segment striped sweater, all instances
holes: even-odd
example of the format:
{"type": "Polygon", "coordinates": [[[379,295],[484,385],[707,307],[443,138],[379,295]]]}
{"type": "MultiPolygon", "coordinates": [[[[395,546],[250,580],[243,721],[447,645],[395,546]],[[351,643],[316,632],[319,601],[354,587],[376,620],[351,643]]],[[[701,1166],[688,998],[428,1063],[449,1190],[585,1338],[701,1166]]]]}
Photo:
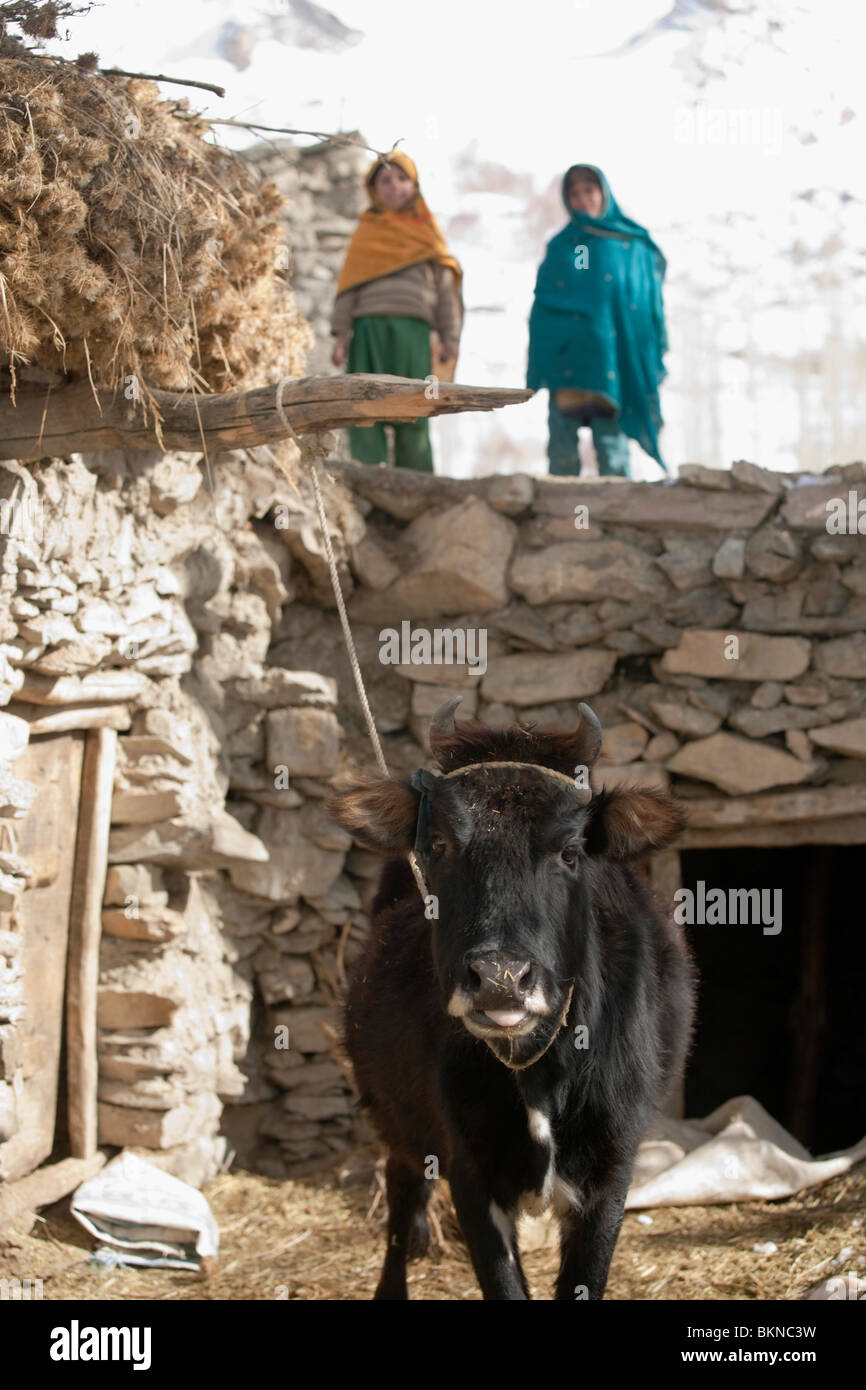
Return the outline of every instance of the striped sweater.
{"type": "Polygon", "coordinates": [[[354,319],[366,315],[396,315],[422,319],[437,331],[442,342],[458,343],[462,324],[462,307],[451,268],[429,261],[424,261],[353,287],[337,295],[332,318],[332,333],[340,338],[350,336],[354,319]]]}

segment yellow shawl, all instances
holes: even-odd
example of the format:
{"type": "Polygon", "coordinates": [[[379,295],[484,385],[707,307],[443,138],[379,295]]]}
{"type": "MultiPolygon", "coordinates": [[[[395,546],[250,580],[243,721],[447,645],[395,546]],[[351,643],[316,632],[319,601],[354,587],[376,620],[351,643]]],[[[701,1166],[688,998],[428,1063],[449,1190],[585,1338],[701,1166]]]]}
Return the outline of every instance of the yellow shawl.
{"type": "Polygon", "coordinates": [[[419,192],[400,209],[385,209],[372,191],[372,181],[384,162],[397,164],[409,178],[418,183],[417,169],[413,161],[401,151],[393,150],[377,160],[369,169],[365,181],[371,206],[363,212],[348,248],[337,286],[337,294],[366,282],[427,260],[448,266],[453,270],[458,291],[462,280],[462,271],[458,262],[448,251],[443,233],[419,192]]]}

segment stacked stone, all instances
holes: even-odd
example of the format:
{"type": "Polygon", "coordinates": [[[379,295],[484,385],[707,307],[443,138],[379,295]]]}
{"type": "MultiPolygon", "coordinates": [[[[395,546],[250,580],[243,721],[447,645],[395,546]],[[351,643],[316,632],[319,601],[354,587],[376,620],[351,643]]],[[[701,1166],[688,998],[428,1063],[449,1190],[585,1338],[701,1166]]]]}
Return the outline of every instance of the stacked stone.
{"type": "MultiPolygon", "coordinates": [[[[329,1015],[360,935],[353,918],[361,899],[341,870],[349,838],[328,823],[321,801],[338,760],[334,683],[313,672],[273,669],[265,663],[274,627],[293,593],[320,594],[325,565],[306,483],[289,491],[265,450],[203,459],[193,456],[104,454],[43,463],[12,479],[31,490],[28,531],[19,511],[0,537],[3,591],[0,738],[0,818],[26,815],[39,790],[15,778],[10,766],[31,735],[99,722],[119,729],[98,995],[99,1141],[141,1149],[187,1180],[201,1182],[226,1158],[222,1106],[249,1110],[250,1121],[236,1121],[238,1136],[269,1121],[267,1145],[275,1172],[285,1172],[285,1161],[329,1157],[349,1143],[349,1109],[340,1072],[316,1019],[329,1015]],[[295,999],[305,1004],[281,1049],[283,1006],[295,999]],[[269,1020],[251,1044],[251,1018],[269,1020]]],[[[15,1130],[15,1093],[22,1080],[16,1038],[25,1014],[13,900],[26,886],[29,871],[5,840],[0,840],[0,1140],[15,1130]]],[[[325,487],[336,547],[346,572],[346,537],[358,536],[363,524],[343,490],[325,487]]]]}
{"type": "MultiPolygon", "coordinates": [[[[795,843],[805,805],[825,819],[828,842],[866,839],[866,469],[861,463],[834,468],[819,477],[777,474],[743,461],[724,472],[689,465],[668,485],[514,477],[459,481],[343,464],[334,472],[351,487],[366,530],[351,548],[350,619],[390,767],[401,772],[426,761],[425,730],[433,709],[453,695],[463,695],[460,714],[500,725],[515,719],[562,727],[577,723],[579,700],[589,699],[606,727],[597,783],[639,782],[666,787],[690,801],[699,826],[719,825],[725,843],[795,843]],[[464,665],[383,661],[388,630],[399,634],[404,623],[413,631],[486,634],[486,670],[480,677],[464,665]],[[724,797],[752,798],[745,830],[724,809],[724,797]],[[812,797],[795,805],[794,787],[812,797]]],[[[347,765],[372,767],[336,616],[307,596],[283,613],[270,658],[313,667],[338,681],[347,765]]],[[[346,868],[366,906],[371,892],[369,856],[348,859],[346,868]]]]}
{"type": "Polygon", "coordinates": [[[228,1115],[227,1128],[243,1161],[274,1175],[307,1173],[349,1147],[352,1123],[344,1075],[336,1058],[334,1040],[322,1025],[333,1025],[347,967],[355,960],[366,924],[359,895],[343,868],[352,839],[328,819],[322,800],[338,767],[340,735],[334,682],[315,674],[270,667],[261,678],[234,683],[237,717],[244,711],[247,735],[233,773],[233,788],[245,801],[250,823],[270,853],[269,862],[240,865],[229,871],[234,888],[257,903],[258,932],[244,922],[237,945],[252,970],[263,1007],[259,1032],[245,1068],[255,1080],[255,1088],[243,1097],[244,1107],[256,1106],[250,1113],[228,1115]]]}
{"type": "MultiPolygon", "coordinates": [[[[231,1146],[241,1163],[281,1177],[332,1163],[360,1133],[336,1038],[339,998],[365,939],[379,865],[327,819],[323,801],[335,773],[374,764],[338,622],[306,476],[287,491],[264,450],[210,459],[210,475],[196,456],[102,455],[36,464],[23,479],[41,530],[1,534],[0,829],[28,812],[37,790],[14,776],[14,760],[52,711],[109,710],[119,733],[99,988],[99,1141],[132,1145],[195,1182],[214,1172],[231,1146]]],[[[426,762],[425,731],[433,709],[453,694],[488,723],[575,724],[579,700],[590,699],[606,729],[597,782],[634,781],[669,786],[732,843],[789,843],[797,797],[812,797],[832,842],[866,840],[866,519],[866,469],[857,463],[816,478],[788,477],[739,462],[729,473],[688,467],[672,485],[514,477],[462,481],[335,463],[325,503],[363,671],[390,768],[401,773],[426,762]],[[485,671],[421,660],[383,661],[385,630],[404,626],[485,636],[485,671]],[[724,810],[749,803],[746,829],[724,810]]],[[[0,1121],[12,1130],[21,1071],[22,984],[15,910],[30,873],[7,836],[0,841],[0,1121]]]]}
{"type": "Polygon", "coordinates": [[[297,304],[313,331],[316,343],[308,356],[308,375],[324,375],[334,371],[330,361],[331,343],[330,322],[337,278],[349,239],[367,202],[362,181],[374,154],[352,142],[361,140],[356,132],[342,140],[326,141],[304,149],[286,142],[258,146],[245,152],[245,158],[260,170],[264,177],[273,179],[289,202],[281,214],[287,227],[287,246],[291,248],[290,277],[297,304]]]}

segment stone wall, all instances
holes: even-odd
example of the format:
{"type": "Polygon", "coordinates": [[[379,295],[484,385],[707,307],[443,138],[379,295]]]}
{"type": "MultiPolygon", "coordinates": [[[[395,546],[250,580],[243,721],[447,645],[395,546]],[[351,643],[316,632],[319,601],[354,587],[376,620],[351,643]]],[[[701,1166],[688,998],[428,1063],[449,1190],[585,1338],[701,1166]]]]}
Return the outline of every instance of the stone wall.
{"type": "MultiPolygon", "coordinates": [[[[673,485],[512,477],[463,482],[353,465],[335,466],[332,474],[349,488],[357,516],[345,584],[356,642],[389,767],[399,774],[426,762],[426,729],[432,710],[455,693],[463,696],[461,712],[498,725],[514,719],[564,727],[577,723],[579,700],[588,699],[606,727],[596,786],[635,782],[670,788],[687,803],[690,825],[683,846],[866,841],[866,535],[857,532],[857,504],[866,514],[866,468],[859,463],[820,477],[781,476],[741,462],[725,473],[690,466],[673,485]],[[424,659],[423,635],[440,629],[486,639],[485,673],[424,659]],[[379,658],[406,623],[423,659],[396,665],[379,658]],[[845,534],[834,533],[840,507],[846,509],[845,534]]],[[[336,683],[344,770],[374,766],[330,595],[321,583],[283,611],[269,655],[279,665],[314,669],[336,683]]],[[[261,1032],[269,1075],[281,1089],[293,1078],[317,1077],[323,1042],[315,1030],[335,1021],[328,1007],[298,999],[272,1012],[261,1032]],[[270,1049],[277,1016],[294,1028],[294,1045],[275,1065],[270,1049]]],[[[318,842],[331,852],[333,926],[353,945],[362,937],[377,875],[375,858],[334,838],[318,842]]],[[[291,1090],[264,1127],[280,1141],[282,1156],[324,1160],[328,1129],[343,1112],[336,1084],[296,1127],[291,1090]]],[[[254,867],[249,874],[265,892],[263,870],[254,867]]],[[[284,952],[294,938],[289,930],[275,948],[284,952]]],[[[271,881],[267,893],[287,891],[271,881]]]]}
{"type": "MultiPolygon", "coordinates": [[[[639,763],[688,794],[691,781],[737,795],[786,786],[857,782],[864,768],[863,678],[866,674],[866,518],[858,534],[856,504],[866,496],[862,463],[815,478],[775,474],[743,462],[724,472],[687,466],[676,483],[650,484],[515,477],[462,482],[346,465],[338,469],[365,514],[366,534],[351,554],[355,586],[349,607],[370,674],[374,702],[386,733],[420,733],[435,696],[464,693],[464,710],[495,724],[514,717],[562,724],[575,716],[578,698],[594,697],[609,731],[605,757],[617,768],[639,763]],[[486,631],[487,668],[480,680],[446,665],[384,666],[376,658],[382,630],[409,622],[429,629],[441,618],[449,628],[486,631]],[[852,518],[853,533],[836,534],[837,508],[852,518]]],[[[309,609],[297,604],[286,612],[275,637],[277,653],[300,641],[305,662],[343,678],[337,623],[310,622],[309,609]]]]}
{"type": "Polygon", "coordinates": [[[288,269],[297,303],[313,331],[316,340],[307,360],[308,375],[326,375],[335,371],[330,360],[332,342],[330,324],[337,278],[350,236],[367,201],[363,189],[363,178],[374,156],[371,151],[348,142],[361,139],[356,132],[342,141],[328,141],[302,148],[283,141],[256,146],[244,155],[265,177],[273,179],[288,201],[284,214],[290,258],[288,269]]]}
{"type": "MultiPolygon", "coordinates": [[[[333,1038],[340,993],[366,933],[378,864],[325,817],[322,799],[336,774],[373,764],[335,612],[304,471],[290,489],[264,454],[235,453],[204,462],[194,456],[102,455],[41,463],[25,474],[42,534],[3,536],[2,816],[25,815],[39,791],[15,778],[14,763],[30,732],[53,709],[112,708],[120,729],[103,925],[99,999],[99,1141],[137,1146],[196,1182],[213,1172],[231,1148],[241,1163],[277,1176],[302,1174],[333,1161],[362,1133],[333,1038]]],[[[502,476],[467,482],[334,462],[326,479],[327,506],[360,658],[389,764],[399,774],[426,762],[426,723],[439,702],[462,693],[462,713],[496,724],[516,719],[563,726],[576,722],[578,701],[588,699],[606,727],[596,784],[637,781],[670,787],[689,804],[691,843],[744,844],[866,841],[866,538],[858,533],[856,507],[866,499],[862,464],[814,479],[780,477],[744,463],[724,474],[691,468],[673,485],[502,476]],[[438,629],[465,636],[484,670],[428,660],[421,637],[438,629]],[[412,634],[410,661],[388,660],[388,630],[412,634]],[[844,533],[833,526],[833,500],[845,511],[844,533]]],[[[0,1041],[6,1061],[0,1084],[7,1132],[15,1129],[15,1031],[22,1019],[15,906],[28,874],[4,841],[0,893],[0,1041]]],[[[25,486],[17,473],[3,472],[7,489],[25,486]]]]}
{"type": "MultiPolygon", "coordinates": [[[[250,1031],[262,1008],[301,997],[314,1007],[332,1004],[337,986],[336,938],[355,896],[338,874],[348,840],[320,814],[325,781],[336,769],[339,737],[333,682],[315,673],[288,671],[268,664],[268,648],[285,603],[313,593],[323,565],[306,482],[288,485],[266,450],[212,457],[112,453],[0,468],[4,510],[0,620],[0,1126],[0,1175],[4,1141],[16,1133],[24,1073],[21,1043],[27,1024],[18,908],[34,875],[15,851],[14,824],[39,806],[39,787],[15,776],[15,763],[32,737],[106,722],[119,730],[99,979],[99,1140],[104,1144],[140,1146],[194,1182],[214,1172],[228,1148],[219,1131],[223,1103],[240,1098],[247,1106],[282,1093],[265,1074],[250,1031]]],[[[307,1111],[317,1109],[294,1077],[288,1145],[311,1139],[307,1111]]],[[[326,484],[339,554],[360,523],[326,484]]],[[[310,1076],[321,1090],[341,1077],[325,1055],[310,1076]]],[[[333,1128],[345,1132],[347,1107],[341,1093],[333,1128]]],[[[355,948],[343,935],[339,968],[355,948]]],[[[298,471],[295,446],[285,446],[284,459],[298,471]]]]}

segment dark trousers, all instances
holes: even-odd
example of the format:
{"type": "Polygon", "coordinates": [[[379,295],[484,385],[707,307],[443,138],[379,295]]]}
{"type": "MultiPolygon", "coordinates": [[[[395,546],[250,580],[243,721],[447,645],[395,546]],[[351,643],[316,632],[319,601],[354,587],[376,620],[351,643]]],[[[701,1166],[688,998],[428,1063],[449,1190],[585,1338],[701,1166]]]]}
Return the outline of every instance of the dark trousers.
{"type": "Polygon", "coordinates": [[[551,475],[561,476],[578,475],[580,471],[578,451],[578,432],[582,422],[590,426],[598,462],[600,476],[613,476],[630,477],[628,438],[620,427],[617,418],[595,416],[588,420],[566,417],[556,404],[554,393],[550,391],[548,456],[550,463],[549,471],[551,475]]]}

